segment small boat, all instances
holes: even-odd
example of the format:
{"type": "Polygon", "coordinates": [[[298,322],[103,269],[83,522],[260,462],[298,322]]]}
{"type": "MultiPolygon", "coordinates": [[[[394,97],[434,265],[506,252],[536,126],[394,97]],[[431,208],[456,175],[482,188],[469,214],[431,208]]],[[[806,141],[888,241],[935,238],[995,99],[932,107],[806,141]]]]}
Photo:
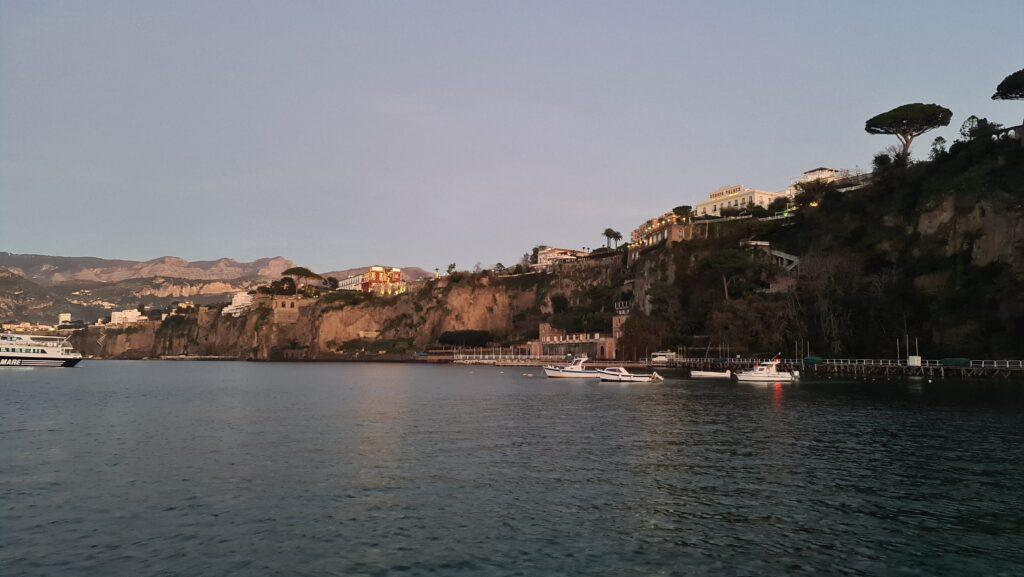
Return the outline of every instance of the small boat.
{"type": "Polygon", "coordinates": [[[690,373],[691,378],[698,379],[729,379],[733,376],[731,370],[721,371],[706,371],[692,370],[690,373]]]}
{"type": "Polygon", "coordinates": [[[611,367],[600,370],[600,378],[602,382],[659,382],[665,380],[656,372],[649,374],[631,374],[623,367],[611,367]]]}
{"type": "Polygon", "coordinates": [[[735,378],[741,382],[765,382],[769,383],[786,382],[794,382],[799,380],[799,371],[779,371],[778,367],[781,361],[777,358],[770,361],[762,362],[752,369],[747,371],[742,371],[735,373],[735,378]]]}
{"type": "Polygon", "coordinates": [[[560,367],[552,365],[544,366],[543,369],[547,377],[554,378],[598,378],[602,375],[598,369],[586,369],[585,364],[588,359],[585,355],[574,359],[569,365],[560,367]]]}
{"type": "Polygon", "coordinates": [[[677,355],[674,351],[658,351],[650,354],[650,362],[653,364],[669,364],[675,362],[677,355]]]}

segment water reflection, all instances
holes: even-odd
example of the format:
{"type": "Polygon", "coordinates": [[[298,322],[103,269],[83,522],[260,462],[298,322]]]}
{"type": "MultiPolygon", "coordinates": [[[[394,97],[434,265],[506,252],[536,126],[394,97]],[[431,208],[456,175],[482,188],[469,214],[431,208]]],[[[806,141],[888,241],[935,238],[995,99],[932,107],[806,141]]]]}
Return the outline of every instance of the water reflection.
{"type": "Polygon", "coordinates": [[[805,381],[764,385],[671,380],[663,385],[616,387],[524,377],[526,371],[383,365],[184,363],[92,363],[82,370],[0,376],[0,484],[10,497],[0,509],[5,574],[238,574],[251,565],[268,574],[514,574],[830,574],[839,566],[851,574],[1013,574],[1024,563],[1019,530],[1024,521],[1018,502],[1024,479],[1024,410],[1020,386],[1001,384],[805,381]]]}

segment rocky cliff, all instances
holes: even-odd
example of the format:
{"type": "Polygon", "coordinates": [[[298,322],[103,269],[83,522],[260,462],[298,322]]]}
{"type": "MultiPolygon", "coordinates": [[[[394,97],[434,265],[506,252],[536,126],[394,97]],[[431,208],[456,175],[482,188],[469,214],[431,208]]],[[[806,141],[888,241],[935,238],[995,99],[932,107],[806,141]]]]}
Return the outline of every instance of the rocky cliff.
{"type": "Polygon", "coordinates": [[[337,357],[340,346],[369,335],[386,340],[408,340],[417,348],[428,347],[442,332],[467,329],[487,330],[499,337],[520,338],[536,326],[542,308],[551,308],[547,299],[548,275],[530,275],[524,279],[504,279],[467,275],[454,283],[447,279],[425,283],[415,292],[388,298],[373,298],[356,304],[320,299],[274,298],[238,318],[220,314],[217,309],[202,308],[197,314],[173,316],[162,322],[150,322],[124,327],[92,327],[74,334],[73,343],[83,354],[101,358],[133,359],[188,355],[210,355],[259,360],[288,359],[329,359],[337,357]],[[289,303],[294,299],[299,306],[294,316],[275,315],[275,305],[283,300],[289,303]]]}

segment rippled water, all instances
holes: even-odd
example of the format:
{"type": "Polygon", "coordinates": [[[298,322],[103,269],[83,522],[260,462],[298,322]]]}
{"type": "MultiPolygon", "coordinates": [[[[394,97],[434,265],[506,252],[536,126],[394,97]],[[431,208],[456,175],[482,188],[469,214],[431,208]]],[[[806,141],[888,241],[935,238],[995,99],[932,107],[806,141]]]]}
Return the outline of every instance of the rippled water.
{"type": "Polygon", "coordinates": [[[87,362],[81,368],[0,371],[0,574],[7,575],[645,575],[1020,575],[1024,570],[1024,412],[1019,385],[812,383],[773,386],[681,381],[628,387],[525,377],[524,370],[410,365],[156,362],[87,362]]]}

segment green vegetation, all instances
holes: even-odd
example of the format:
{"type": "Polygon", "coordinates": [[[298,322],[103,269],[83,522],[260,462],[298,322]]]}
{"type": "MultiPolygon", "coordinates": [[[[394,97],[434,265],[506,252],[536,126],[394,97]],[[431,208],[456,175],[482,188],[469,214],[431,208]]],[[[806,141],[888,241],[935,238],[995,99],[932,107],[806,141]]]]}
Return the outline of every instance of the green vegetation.
{"type": "Polygon", "coordinates": [[[965,355],[975,358],[1020,358],[1024,353],[1024,250],[1015,226],[1024,211],[1024,151],[1015,140],[993,138],[995,124],[976,118],[965,130],[966,137],[934,155],[933,161],[905,165],[891,164],[875,172],[874,181],[864,188],[842,192],[833,183],[806,183],[795,199],[800,208],[791,219],[777,224],[743,220],[720,224],[717,237],[676,244],[673,248],[676,298],[656,282],[649,288],[653,323],[627,323],[625,343],[637,350],[709,341],[762,354],[794,350],[799,342],[822,356],[893,357],[897,339],[916,339],[923,353],[931,357],[965,355]],[[745,239],[769,240],[772,248],[802,257],[799,273],[789,273],[763,259],[763,254],[740,246],[745,239]]]}
{"type": "Polygon", "coordinates": [[[355,306],[373,300],[376,295],[360,291],[343,290],[328,292],[320,296],[318,301],[324,312],[343,309],[349,306],[355,306]]]}
{"type": "Polygon", "coordinates": [[[438,342],[443,345],[451,346],[472,347],[483,347],[494,341],[494,337],[489,331],[481,330],[457,330],[444,332],[438,337],[438,342]]]}
{"type": "Polygon", "coordinates": [[[900,106],[889,111],[875,116],[866,121],[865,130],[871,134],[895,135],[902,144],[902,158],[909,158],[910,145],[916,137],[935,128],[948,125],[953,113],[948,109],[936,104],[913,103],[900,106]]]}
{"type": "Polygon", "coordinates": [[[1024,99],[1024,68],[1007,76],[997,87],[991,99],[998,100],[1015,100],[1024,99]]]}
{"type": "Polygon", "coordinates": [[[301,279],[323,280],[322,276],[305,267],[292,267],[282,272],[282,276],[289,276],[301,279]]]}
{"type": "Polygon", "coordinates": [[[610,249],[613,240],[617,249],[618,243],[623,237],[621,233],[610,228],[606,228],[602,234],[606,240],[606,248],[610,249]]]}
{"type": "Polygon", "coordinates": [[[413,343],[411,339],[356,339],[342,343],[337,350],[343,353],[348,353],[363,352],[371,354],[378,354],[382,350],[386,354],[404,354],[413,350],[413,343]]]}

